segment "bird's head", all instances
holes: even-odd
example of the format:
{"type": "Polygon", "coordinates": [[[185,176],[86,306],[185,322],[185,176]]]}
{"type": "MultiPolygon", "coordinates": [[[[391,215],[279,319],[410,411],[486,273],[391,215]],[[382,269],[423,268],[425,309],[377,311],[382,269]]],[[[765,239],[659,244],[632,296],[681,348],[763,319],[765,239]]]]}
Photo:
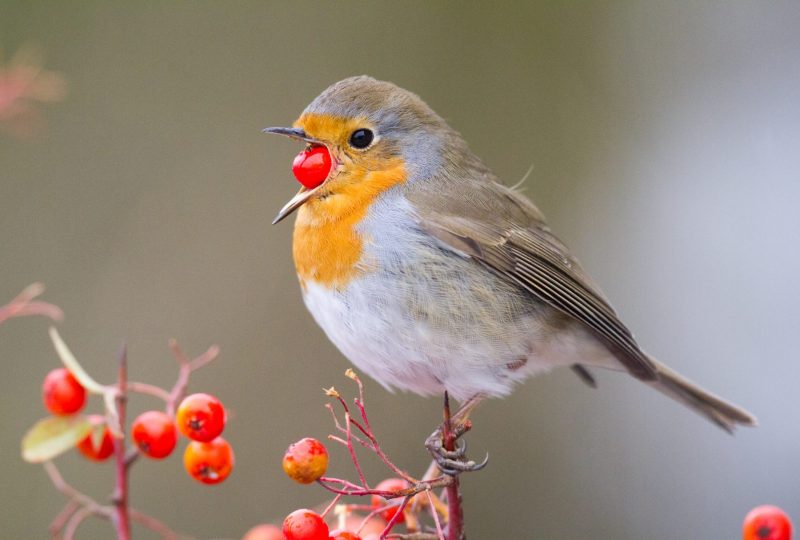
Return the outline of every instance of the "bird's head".
{"type": "Polygon", "coordinates": [[[391,83],[377,80],[367,76],[356,76],[335,83],[320,94],[303,112],[291,127],[271,127],[263,131],[284,135],[306,143],[306,152],[322,154],[311,166],[314,170],[305,171],[296,159],[295,173],[300,181],[311,186],[305,187],[282,208],[273,223],[277,223],[305,203],[313,204],[317,214],[335,216],[358,209],[358,205],[367,204],[385,191],[399,184],[409,183],[431,177],[444,165],[443,161],[466,146],[455,131],[416,95],[391,83]],[[303,182],[303,174],[310,175],[310,182],[303,182]]]}

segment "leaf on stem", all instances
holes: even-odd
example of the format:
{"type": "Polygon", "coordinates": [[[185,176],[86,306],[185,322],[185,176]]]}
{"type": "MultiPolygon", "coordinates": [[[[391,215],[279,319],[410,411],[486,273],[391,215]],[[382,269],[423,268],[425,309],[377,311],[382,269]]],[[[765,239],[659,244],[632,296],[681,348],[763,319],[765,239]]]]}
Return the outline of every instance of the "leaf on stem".
{"type": "Polygon", "coordinates": [[[49,334],[55,349],[62,362],[65,366],[87,391],[94,393],[101,394],[108,393],[109,388],[95,381],[84,369],[79,363],[62,339],[58,332],[54,327],[50,327],[49,334]]]}
{"type": "Polygon", "coordinates": [[[73,448],[91,432],[92,425],[84,415],[73,415],[71,416],[54,416],[45,418],[36,423],[26,434],[22,441],[22,456],[24,460],[34,464],[48,461],[73,448]]]}

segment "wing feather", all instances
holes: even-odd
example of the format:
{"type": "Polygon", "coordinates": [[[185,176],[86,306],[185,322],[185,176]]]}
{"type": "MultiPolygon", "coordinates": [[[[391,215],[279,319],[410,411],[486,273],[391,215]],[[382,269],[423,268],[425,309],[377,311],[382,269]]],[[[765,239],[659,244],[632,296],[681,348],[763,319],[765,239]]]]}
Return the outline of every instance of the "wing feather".
{"type": "Polygon", "coordinates": [[[553,235],[537,208],[521,195],[498,183],[482,179],[462,182],[457,191],[449,189],[435,191],[424,188],[409,196],[417,211],[420,227],[450,249],[483,265],[500,277],[515,284],[528,293],[581,322],[600,338],[630,372],[639,379],[652,380],[657,378],[656,368],[640,349],[631,333],[619,319],[613,309],[561,241],[553,235]]]}

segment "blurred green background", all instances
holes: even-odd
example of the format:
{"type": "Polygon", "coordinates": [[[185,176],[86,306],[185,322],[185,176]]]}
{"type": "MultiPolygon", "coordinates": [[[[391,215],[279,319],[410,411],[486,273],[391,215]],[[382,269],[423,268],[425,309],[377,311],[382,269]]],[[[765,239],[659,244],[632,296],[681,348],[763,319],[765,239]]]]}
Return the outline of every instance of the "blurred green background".
{"type": "MultiPolygon", "coordinates": [[[[345,362],[302,306],[290,256],[290,224],[269,226],[276,211],[298,189],[288,169],[298,146],[259,133],[264,126],[288,124],[327,84],[361,72],[411,88],[458,129],[501,178],[513,184],[534,166],[525,186],[649,351],[693,379],[756,413],[762,426],[730,436],[628,377],[602,372],[593,391],[566,370],[530,381],[505,400],[486,403],[478,413],[469,439],[472,455],[492,454],[488,469],[463,479],[469,538],[737,539],[744,514],[758,503],[778,503],[800,520],[798,396],[800,140],[800,7],[797,2],[567,2],[489,3],[43,2],[1,0],[0,41],[6,57],[26,43],[41,46],[46,68],[60,72],[69,84],[65,101],[41,107],[46,125],[32,138],[0,132],[0,304],[37,279],[49,286],[45,297],[66,311],[61,333],[84,365],[102,381],[113,380],[115,350],[127,340],[133,378],[171,386],[176,372],[166,344],[171,336],[196,355],[214,342],[222,346],[221,360],[195,375],[191,390],[215,392],[233,412],[226,432],[236,451],[237,467],[229,481],[213,489],[195,483],[184,474],[179,457],[137,465],[133,472],[132,504],[196,538],[238,538],[251,526],[324,501],[322,489],[292,484],[279,469],[284,447],[301,436],[323,437],[332,430],[321,387],[349,388],[345,362]]],[[[64,503],[39,466],[22,463],[17,446],[24,431],[44,413],[39,395],[42,376],[58,364],[42,319],[17,319],[0,326],[1,538],[44,538],[50,520],[64,503]]],[[[421,443],[440,417],[440,402],[387,392],[369,380],[367,399],[384,446],[402,466],[420,474],[428,460],[421,443]]],[[[69,454],[58,461],[66,477],[83,490],[104,498],[112,480],[111,464],[93,465],[69,454]]],[[[110,538],[108,524],[88,521],[78,538],[110,538]]],[[[354,478],[343,452],[335,449],[331,473],[354,478]]],[[[387,474],[370,460],[367,473],[376,481],[387,474]]],[[[133,402],[134,413],[157,404],[143,397],[133,402]]]]}

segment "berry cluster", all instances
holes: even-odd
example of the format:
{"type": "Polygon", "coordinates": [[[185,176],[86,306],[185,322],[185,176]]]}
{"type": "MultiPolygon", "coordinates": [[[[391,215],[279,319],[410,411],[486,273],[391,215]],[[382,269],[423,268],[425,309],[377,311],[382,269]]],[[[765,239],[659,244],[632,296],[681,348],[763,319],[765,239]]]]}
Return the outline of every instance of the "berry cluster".
{"type": "MultiPolygon", "coordinates": [[[[145,411],[135,419],[131,427],[131,436],[140,453],[152,459],[163,459],[171,455],[177,444],[178,431],[191,440],[184,453],[184,466],[189,475],[198,481],[207,484],[214,484],[224,481],[231,473],[234,463],[234,455],[230,444],[220,436],[225,426],[226,414],[222,403],[213,395],[198,393],[186,397],[179,406],[174,420],[165,412],[154,410],[145,411]]],[[[86,390],[66,368],[57,368],[48,373],[43,382],[42,393],[45,406],[53,415],[64,416],[76,414],[84,408],[86,401],[86,390]]],[[[114,448],[112,435],[105,418],[99,414],[86,417],[93,428],[76,446],[86,458],[96,461],[104,461],[112,455],[114,448]]]]}
{"type": "MultiPolygon", "coordinates": [[[[42,387],[43,403],[52,416],[41,420],[25,435],[22,445],[23,458],[30,462],[43,464],[55,487],[71,499],[50,526],[53,537],[71,538],[81,522],[90,515],[113,521],[119,540],[130,540],[130,518],[168,538],[179,537],[162,523],[144,514],[128,512],[127,473],[138,454],[157,460],[167,458],[176,448],[179,432],[191,440],[184,453],[184,465],[190,476],[203,483],[214,484],[224,481],[233,469],[234,457],[230,445],[221,437],[226,421],[225,409],[217,398],[208,394],[192,394],[176,404],[185,393],[190,373],[217,358],[218,350],[215,346],[191,361],[185,357],[173,340],[171,346],[180,366],[180,376],[171,391],[127,380],[126,353],[121,351],[119,378],[116,384],[101,386],[86,373],[63,342],[55,329],[51,327],[50,336],[65,368],[54,369],[45,377],[42,387]],[[88,459],[101,462],[116,454],[118,474],[112,505],[105,506],[67,484],[51,459],[75,447],[88,459]],[[139,415],[131,425],[132,452],[123,453],[125,404],[129,391],[161,398],[166,403],[166,412],[151,410],[139,415]],[[106,415],[82,415],[89,393],[103,395],[106,415]]],[[[325,476],[330,455],[324,445],[316,439],[304,438],[289,446],[283,458],[283,470],[293,480],[302,484],[317,483],[336,495],[322,512],[308,509],[296,509],[284,519],[282,527],[271,524],[258,525],[246,533],[242,540],[376,540],[389,537],[446,539],[453,537],[450,525],[453,514],[431,490],[450,487],[454,481],[450,477],[425,475],[422,480],[415,480],[392,463],[380,447],[366,415],[362,383],[350,369],[346,375],[358,384],[359,396],[353,400],[361,418],[355,419],[347,404],[333,387],[325,392],[336,399],[344,411],[344,423],[340,421],[329,403],[338,435],[329,435],[329,439],[346,447],[359,477],[359,483],[325,476]],[[385,479],[372,488],[368,486],[354,449],[354,442],[374,453],[398,477],[385,479]],[[370,505],[338,504],[343,496],[370,497],[370,505]],[[435,527],[421,525],[420,514],[427,505],[435,527]],[[407,534],[392,533],[392,527],[404,523],[407,534]],[[338,518],[337,527],[331,527],[331,513],[338,518]]],[[[784,511],[774,506],[759,506],[746,515],[742,528],[744,540],[792,540],[792,522],[784,511]]],[[[57,306],[32,300],[43,291],[41,285],[33,284],[10,303],[0,307],[0,323],[12,317],[41,314],[57,321],[63,316],[57,306]]]]}
{"type": "MultiPolygon", "coordinates": [[[[370,513],[375,515],[364,523],[358,519],[350,520],[349,524],[345,521],[344,526],[331,531],[323,516],[311,510],[301,509],[294,511],[285,518],[280,537],[271,532],[272,536],[266,535],[268,525],[262,525],[265,529],[264,540],[278,539],[293,540],[366,540],[378,537],[389,521],[398,524],[405,522],[405,514],[399,510],[399,499],[393,502],[376,493],[399,493],[411,487],[406,480],[399,478],[389,478],[382,481],[374,488],[369,509],[370,513]],[[360,536],[357,532],[371,536],[360,536]]],[[[327,468],[329,458],[327,448],[319,441],[312,438],[305,438],[290,445],[284,455],[282,463],[283,469],[289,478],[300,484],[309,484],[323,478],[327,468]]],[[[252,540],[260,537],[253,536],[252,540]]]]}
{"type": "MultiPolygon", "coordinates": [[[[217,359],[220,350],[215,345],[195,358],[186,357],[173,339],[169,343],[179,368],[177,379],[170,390],[150,384],[128,380],[127,347],[122,347],[117,359],[118,369],[116,383],[100,384],[82,366],[63,340],[55,327],[50,327],[49,336],[63,367],[49,371],[42,384],[42,401],[51,415],[38,421],[23,437],[21,448],[23,460],[42,465],[55,488],[69,499],[50,526],[52,537],[73,538],[80,524],[91,516],[111,522],[119,540],[130,540],[132,520],[165,537],[179,537],[158,519],[129,508],[129,471],[140,456],[163,460],[175,451],[179,432],[190,439],[184,454],[184,466],[191,477],[207,485],[225,481],[234,467],[234,455],[229,443],[221,437],[226,421],[225,409],[217,398],[208,394],[194,394],[184,398],[192,373],[217,359]],[[113,457],[115,485],[108,505],[72,486],[61,473],[53,459],[74,449],[91,461],[104,461],[113,457]],[[162,401],[164,410],[149,410],[136,417],[128,432],[126,420],[129,399],[132,394],[146,395],[162,401]],[[103,404],[103,414],[83,414],[90,393],[100,397],[103,404]]],[[[44,289],[40,284],[33,284],[8,304],[0,306],[0,323],[12,317],[27,315],[45,315],[58,322],[62,316],[61,310],[51,304],[33,300],[44,289]]]]}
{"type": "Polygon", "coordinates": [[[182,434],[191,440],[184,453],[184,465],[188,473],[198,481],[207,484],[215,484],[224,481],[230,474],[234,465],[234,455],[230,444],[220,436],[225,426],[226,418],[225,409],[218,399],[208,394],[199,393],[186,397],[177,410],[176,421],[178,428],[182,434]]]}
{"type": "Polygon", "coordinates": [[[281,527],[268,523],[252,528],[242,540],[378,540],[397,533],[391,530],[402,524],[408,534],[428,538],[432,537],[443,538],[442,522],[448,516],[446,507],[432,489],[444,487],[450,481],[443,477],[430,477],[422,481],[416,480],[393,464],[382,450],[373,432],[366,414],[362,382],[351,369],[345,374],[358,385],[359,396],[354,401],[359,419],[354,418],[348,405],[335,389],[326,390],[326,394],[337,401],[344,411],[344,423],[340,422],[332,404],[327,404],[339,435],[329,435],[328,439],[346,447],[359,478],[359,483],[325,476],[330,456],[324,444],[313,438],[304,438],[290,445],[283,456],[282,467],[289,478],[300,484],[316,483],[336,495],[322,511],[303,508],[293,511],[285,518],[281,527]],[[358,457],[355,451],[354,442],[375,454],[397,476],[385,479],[372,488],[368,486],[358,457]],[[340,503],[343,496],[369,497],[369,504],[340,503]],[[433,516],[431,525],[422,524],[421,517],[428,509],[433,516]]]}
{"type": "MultiPolygon", "coordinates": [[[[84,408],[87,398],[87,391],[68,370],[64,368],[52,369],[45,377],[42,386],[42,398],[46,409],[54,415],[63,417],[77,414],[84,408]]],[[[104,417],[100,415],[90,415],[86,418],[91,427],[88,434],[76,444],[76,448],[88,459],[95,461],[103,461],[109,458],[114,450],[113,440],[104,417]]]]}

